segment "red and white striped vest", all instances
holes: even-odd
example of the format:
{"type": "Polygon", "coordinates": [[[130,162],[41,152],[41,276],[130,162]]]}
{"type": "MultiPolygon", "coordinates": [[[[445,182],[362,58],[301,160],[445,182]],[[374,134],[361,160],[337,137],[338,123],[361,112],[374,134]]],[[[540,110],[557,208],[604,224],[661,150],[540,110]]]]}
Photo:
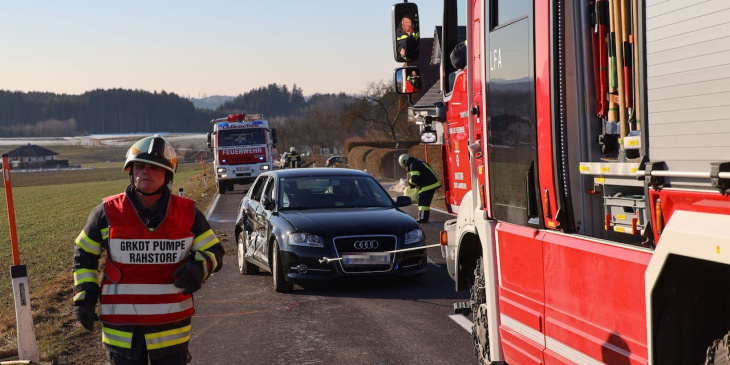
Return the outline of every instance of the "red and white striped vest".
{"type": "Polygon", "coordinates": [[[181,290],[173,285],[172,273],[183,264],[190,254],[194,237],[191,231],[195,216],[195,206],[192,200],[171,195],[166,215],[154,231],[150,231],[141,220],[125,192],[104,199],[104,209],[109,225],[109,245],[100,301],[100,318],[103,323],[119,325],[157,325],[177,322],[193,316],[194,312],[192,295],[182,295],[181,290]]]}

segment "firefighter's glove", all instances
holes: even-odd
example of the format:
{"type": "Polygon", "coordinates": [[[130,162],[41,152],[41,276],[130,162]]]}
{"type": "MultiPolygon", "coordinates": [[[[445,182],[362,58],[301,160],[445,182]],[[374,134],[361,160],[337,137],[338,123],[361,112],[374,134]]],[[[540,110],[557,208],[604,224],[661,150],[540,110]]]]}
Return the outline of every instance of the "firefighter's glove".
{"type": "Polygon", "coordinates": [[[191,294],[200,289],[204,280],[204,271],[201,262],[191,259],[178,268],[172,275],[175,280],[174,285],[179,288],[184,289],[182,294],[191,294]]]}
{"type": "Polygon", "coordinates": [[[96,305],[96,301],[82,301],[81,303],[76,303],[73,309],[75,317],[84,328],[89,331],[93,331],[94,327],[94,322],[100,320],[95,311],[96,305]]]}

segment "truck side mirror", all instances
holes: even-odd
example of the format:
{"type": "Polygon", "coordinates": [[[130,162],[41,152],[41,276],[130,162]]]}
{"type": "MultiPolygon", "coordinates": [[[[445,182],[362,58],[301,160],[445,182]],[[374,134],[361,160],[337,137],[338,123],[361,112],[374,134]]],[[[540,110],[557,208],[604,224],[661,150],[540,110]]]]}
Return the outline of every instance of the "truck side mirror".
{"type": "Polygon", "coordinates": [[[275,144],[278,142],[277,137],[277,135],[276,128],[271,128],[272,143],[275,144]]]}
{"type": "Polygon", "coordinates": [[[207,147],[212,150],[211,141],[211,132],[208,132],[207,135],[207,147]]]}
{"type": "Polygon", "coordinates": [[[395,92],[399,94],[412,94],[420,92],[422,87],[421,76],[421,72],[419,68],[415,66],[408,66],[395,69],[394,72],[394,82],[395,92]]]}
{"type": "Polygon", "coordinates": [[[396,62],[410,62],[417,61],[419,56],[420,31],[419,29],[418,6],[414,3],[398,3],[392,6],[392,20],[393,42],[394,57],[396,62]]]}

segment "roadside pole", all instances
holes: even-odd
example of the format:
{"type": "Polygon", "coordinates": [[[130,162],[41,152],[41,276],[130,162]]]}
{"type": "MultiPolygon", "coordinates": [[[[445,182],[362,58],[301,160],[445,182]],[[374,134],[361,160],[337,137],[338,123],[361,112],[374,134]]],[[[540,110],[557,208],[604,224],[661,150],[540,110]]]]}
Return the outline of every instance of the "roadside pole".
{"type": "Polygon", "coordinates": [[[20,360],[27,360],[39,362],[39,357],[32,316],[26,265],[21,265],[20,262],[13,201],[8,154],[2,154],[2,166],[7,207],[9,222],[9,228],[11,241],[13,264],[10,268],[12,281],[16,315],[18,347],[18,355],[20,360]]]}
{"type": "Polygon", "coordinates": [[[206,191],[208,188],[208,181],[204,164],[204,160],[202,155],[201,157],[201,162],[203,173],[204,184],[206,191]]]}

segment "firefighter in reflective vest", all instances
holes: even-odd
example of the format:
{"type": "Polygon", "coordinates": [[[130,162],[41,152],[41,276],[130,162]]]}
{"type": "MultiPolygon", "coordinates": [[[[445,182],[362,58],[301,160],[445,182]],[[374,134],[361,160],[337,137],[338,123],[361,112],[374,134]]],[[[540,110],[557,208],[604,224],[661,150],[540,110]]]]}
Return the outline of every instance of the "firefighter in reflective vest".
{"type": "Polygon", "coordinates": [[[299,168],[301,164],[301,159],[300,155],[296,151],[295,147],[291,147],[290,149],[290,153],[287,157],[287,168],[299,168]]]}
{"type": "Polygon", "coordinates": [[[171,194],[169,186],[177,166],[176,153],[170,144],[159,135],[140,139],[128,150],[124,170],[129,173],[131,183],[123,193],[104,198],[102,203],[92,210],[85,226],[75,241],[74,269],[74,314],[83,327],[92,332],[96,319],[102,321],[102,340],[111,364],[184,364],[191,359],[188,349],[191,331],[191,321],[194,311],[192,295],[212,273],[221,269],[224,250],[205,217],[196,207],[192,200],[171,194]],[[100,287],[98,283],[98,263],[102,250],[106,250],[106,261],[100,287]],[[100,298],[99,316],[94,312],[100,298]]]}
{"type": "Polygon", "coordinates": [[[435,191],[442,185],[432,168],[425,162],[419,159],[413,157],[407,154],[401,154],[398,159],[399,164],[409,172],[410,172],[409,185],[418,189],[418,223],[426,223],[429,221],[430,207],[435,191]]]}

